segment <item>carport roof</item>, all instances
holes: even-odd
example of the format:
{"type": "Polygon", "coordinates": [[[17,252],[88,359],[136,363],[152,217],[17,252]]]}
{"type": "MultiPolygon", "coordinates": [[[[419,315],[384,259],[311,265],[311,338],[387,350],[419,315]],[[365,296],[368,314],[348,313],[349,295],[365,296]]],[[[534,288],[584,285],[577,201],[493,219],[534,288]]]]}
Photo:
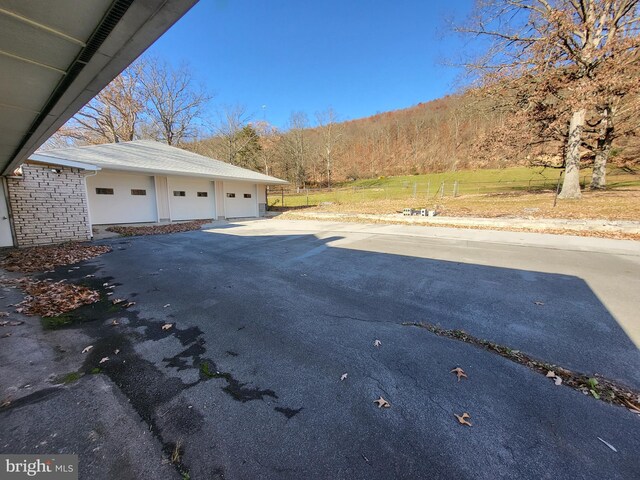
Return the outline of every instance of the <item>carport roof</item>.
{"type": "Polygon", "coordinates": [[[144,140],[136,141],[39,151],[28,158],[32,161],[45,162],[56,164],[65,164],[61,162],[71,162],[99,167],[105,169],[153,174],[192,176],[220,179],[248,181],[264,184],[286,184],[286,181],[246,169],[178,148],[154,141],[144,140]]]}
{"type": "Polygon", "coordinates": [[[0,174],[9,175],[60,127],[195,4],[198,0],[64,0],[46,1],[0,0],[0,132],[0,174]]]}

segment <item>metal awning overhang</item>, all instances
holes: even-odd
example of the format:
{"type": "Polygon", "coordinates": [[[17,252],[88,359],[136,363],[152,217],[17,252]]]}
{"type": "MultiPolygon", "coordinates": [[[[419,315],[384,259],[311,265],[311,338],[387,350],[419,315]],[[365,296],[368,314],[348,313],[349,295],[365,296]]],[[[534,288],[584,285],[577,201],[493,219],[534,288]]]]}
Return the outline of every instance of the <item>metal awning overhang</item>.
{"type": "Polygon", "coordinates": [[[25,2],[21,0],[0,0],[0,173],[9,174],[22,163],[58,129],[192,7],[198,0],[63,0],[35,2],[25,2]]]}

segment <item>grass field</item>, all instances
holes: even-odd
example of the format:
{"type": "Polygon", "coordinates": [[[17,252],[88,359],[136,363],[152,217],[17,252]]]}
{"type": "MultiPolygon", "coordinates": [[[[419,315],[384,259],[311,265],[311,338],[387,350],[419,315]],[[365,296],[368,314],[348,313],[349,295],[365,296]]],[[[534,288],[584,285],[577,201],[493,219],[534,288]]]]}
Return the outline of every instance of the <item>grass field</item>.
{"type": "MultiPolygon", "coordinates": [[[[430,175],[392,177],[362,180],[339,186],[331,190],[314,190],[286,193],[271,190],[268,200],[271,209],[284,210],[308,206],[317,211],[348,213],[398,213],[404,208],[427,208],[451,216],[476,216],[485,217],[518,216],[546,218],[578,218],[640,220],[640,173],[613,169],[609,172],[608,189],[603,192],[584,191],[582,200],[559,200],[554,208],[555,190],[561,170],[519,167],[505,169],[450,172],[430,175]]],[[[589,186],[591,170],[583,170],[580,182],[589,186]]]]}

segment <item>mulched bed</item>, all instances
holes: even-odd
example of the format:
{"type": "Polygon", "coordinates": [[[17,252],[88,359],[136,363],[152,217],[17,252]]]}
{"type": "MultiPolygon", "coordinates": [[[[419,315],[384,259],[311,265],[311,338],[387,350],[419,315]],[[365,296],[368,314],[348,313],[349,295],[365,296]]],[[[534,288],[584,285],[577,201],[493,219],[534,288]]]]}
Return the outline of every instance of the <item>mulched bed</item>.
{"type": "Polygon", "coordinates": [[[176,223],[161,225],[139,226],[111,226],[105,230],[125,236],[152,235],[176,233],[198,230],[205,224],[211,222],[211,220],[197,220],[192,222],[176,223]]]}
{"type": "Polygon", "coordinates": [[[8,271],[17,272],[17,271],[26,273],[48,271],[52,270],[58,266],[71,264],[90,259],[111,251],[111,247],[107,246],[85,245],[77,243],[66,243],[66,244],[50,246],[42,246],[10,250],[0,261],[0,266],[8,271]]]}

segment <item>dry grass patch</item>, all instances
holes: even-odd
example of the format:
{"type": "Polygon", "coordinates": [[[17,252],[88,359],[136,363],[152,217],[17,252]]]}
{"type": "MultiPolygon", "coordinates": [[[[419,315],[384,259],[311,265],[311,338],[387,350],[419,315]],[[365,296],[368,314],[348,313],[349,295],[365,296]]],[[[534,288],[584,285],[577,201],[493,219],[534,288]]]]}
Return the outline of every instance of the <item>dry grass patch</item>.
{"type": "Polygon", "coordinates": [[[365,214],[388,214],[399,213],[405,208],[426,208],[439,211],[443,215],[454,217],[470,217],[493,218],[505,217],[613,220],[640,221],[640,189],[630,189],[625,191],[585,192],[580,200],[558,200],[557,205],[553,207],[555,193],[548,191],[537,193],[520,192],[498,193],[431,199],[427,201],[418,199],[383,199],[367,201],[337,202],[320,206],[301,209],[298,211],[315,212],[365,214]]]}

